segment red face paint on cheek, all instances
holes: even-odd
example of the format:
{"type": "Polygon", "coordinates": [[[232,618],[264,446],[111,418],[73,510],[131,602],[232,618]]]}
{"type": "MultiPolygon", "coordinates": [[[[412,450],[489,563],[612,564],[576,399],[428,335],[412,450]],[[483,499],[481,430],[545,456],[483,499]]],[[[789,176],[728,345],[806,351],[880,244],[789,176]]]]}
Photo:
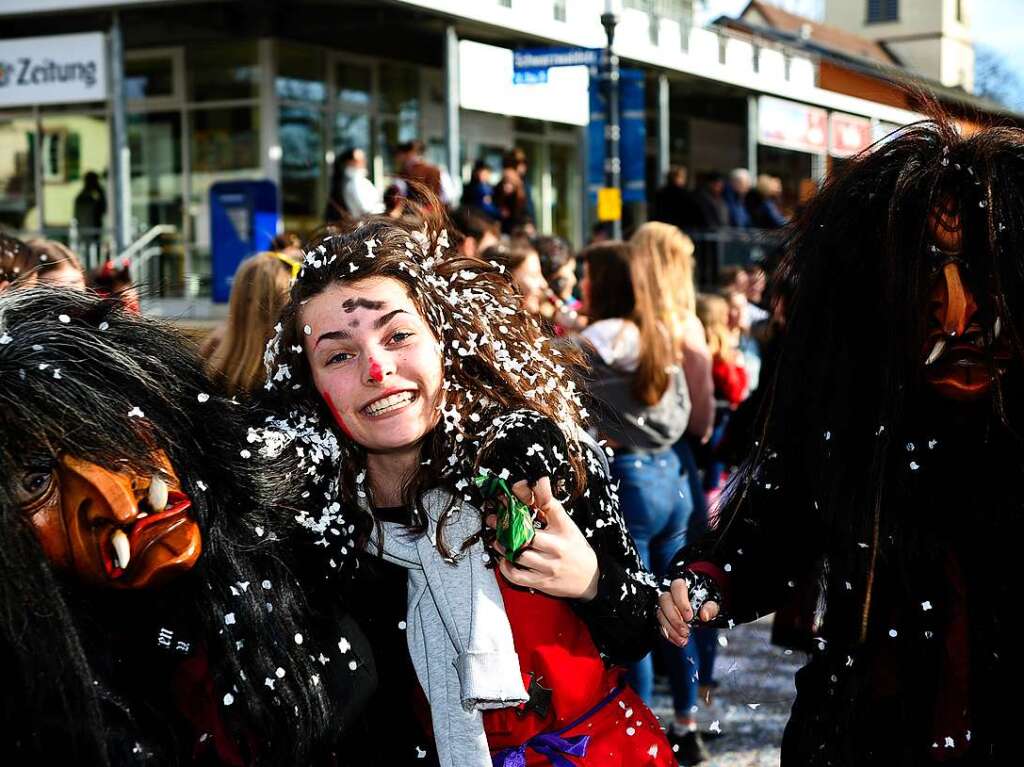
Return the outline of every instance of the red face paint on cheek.
{"type": "Polygon", "coordinates": [[[326,391],[322,391],[321,395],[327,405],[330,412],[346,437],[355,442],[355,440],[351,432],[345,423],[340,413],[332,400],[330,394],[326,391]]]}
{"type": "Polygon", "coordinates": [[[375,360],[371,358],[369,372],[371,379],[378,383],[383,382],[383,373],[380,364],[375,360]]]}

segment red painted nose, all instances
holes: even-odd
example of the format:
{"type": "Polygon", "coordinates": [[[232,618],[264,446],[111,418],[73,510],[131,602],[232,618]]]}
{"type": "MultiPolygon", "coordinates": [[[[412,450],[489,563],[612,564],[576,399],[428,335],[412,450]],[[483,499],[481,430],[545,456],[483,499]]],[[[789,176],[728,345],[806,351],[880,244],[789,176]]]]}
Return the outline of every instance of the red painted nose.
{"type": "Polygon", "coordinates": [[[371,379],[376,382],[379,383],[383,381],[383,372],[379,363],[375,360],[370,360],[369,374],[371,379]]]}

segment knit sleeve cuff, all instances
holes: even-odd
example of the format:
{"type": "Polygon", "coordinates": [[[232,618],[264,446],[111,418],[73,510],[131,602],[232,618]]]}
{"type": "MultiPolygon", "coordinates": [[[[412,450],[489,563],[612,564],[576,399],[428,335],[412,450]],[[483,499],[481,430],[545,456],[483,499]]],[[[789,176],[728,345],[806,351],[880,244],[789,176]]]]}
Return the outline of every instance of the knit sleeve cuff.
{"type": "Polygon", "coordinates": [[[463,708],[468,711],[502,708],[516,706],[526,702],[529,698],[524,686],[517,652],[485,651],[466,651],[457,656],[455,663],[462,691],[461,696],[463,708]]]}

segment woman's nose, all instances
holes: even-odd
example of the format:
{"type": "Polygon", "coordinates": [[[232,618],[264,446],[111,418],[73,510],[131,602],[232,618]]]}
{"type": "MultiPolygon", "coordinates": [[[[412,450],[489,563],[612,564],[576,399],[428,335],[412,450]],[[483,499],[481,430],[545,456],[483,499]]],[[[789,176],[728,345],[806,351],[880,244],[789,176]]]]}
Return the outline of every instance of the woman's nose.
{"type": "Polygon", "coordinates": [[[382,384],[386,377],[395,372],[393,363],[390,359],[388,355],[376,355],[367,357],[367,363],[365,373],[365,379],[367,383],[374,384],[382,384]]]}

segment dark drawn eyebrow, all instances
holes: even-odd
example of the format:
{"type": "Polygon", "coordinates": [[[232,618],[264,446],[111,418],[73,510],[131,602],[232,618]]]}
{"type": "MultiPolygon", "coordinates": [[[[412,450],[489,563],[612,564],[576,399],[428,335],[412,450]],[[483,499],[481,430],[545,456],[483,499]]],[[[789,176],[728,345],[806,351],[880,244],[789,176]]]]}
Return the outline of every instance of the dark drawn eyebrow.
{"type": "Polygon", "coordinates": [[[406,310],[397,309],[379,317],[374,321],[373,326],[374,330],[378,330],[385,326],[392,318],[399,314],[407,314],[406,310]]]}
{"type": "Polygon", "coordinates": [[[342,305],[345,313],[352,313],[358,308],[364,308],[372,310],[378,310],[383,308],[385,302],[381,301],[374,301],[363,298],[353,299],[351,298],[344,301],[342,305]]]}

